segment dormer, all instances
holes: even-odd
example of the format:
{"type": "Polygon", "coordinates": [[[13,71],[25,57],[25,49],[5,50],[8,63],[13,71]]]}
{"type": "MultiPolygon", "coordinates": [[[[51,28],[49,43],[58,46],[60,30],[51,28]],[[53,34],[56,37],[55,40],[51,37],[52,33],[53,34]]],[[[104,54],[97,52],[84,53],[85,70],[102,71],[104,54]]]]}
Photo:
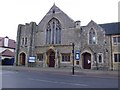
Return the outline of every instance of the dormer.
{"type": "Polygon", "coordinates": [[[6,36],[4,39],[4,47],[8,47],[9,38],[6,36]]]}

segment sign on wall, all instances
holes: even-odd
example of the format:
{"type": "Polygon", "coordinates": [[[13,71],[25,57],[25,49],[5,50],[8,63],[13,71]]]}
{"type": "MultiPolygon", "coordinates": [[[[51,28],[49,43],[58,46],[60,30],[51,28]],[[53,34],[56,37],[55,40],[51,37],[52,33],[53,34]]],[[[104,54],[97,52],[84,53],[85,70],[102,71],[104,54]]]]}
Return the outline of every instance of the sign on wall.
{"type": "Polygon", "coordinates": [[[76,60],[80,60],[80,51],[78,50],[76,50],[75,54],[75,58],[76,60]]]}
{"type": "Polygon", "coordinates": [[[36,60],[35,56],[31,56],[28,58],[28,62],[35,62],[35,58],[36,60]]]}

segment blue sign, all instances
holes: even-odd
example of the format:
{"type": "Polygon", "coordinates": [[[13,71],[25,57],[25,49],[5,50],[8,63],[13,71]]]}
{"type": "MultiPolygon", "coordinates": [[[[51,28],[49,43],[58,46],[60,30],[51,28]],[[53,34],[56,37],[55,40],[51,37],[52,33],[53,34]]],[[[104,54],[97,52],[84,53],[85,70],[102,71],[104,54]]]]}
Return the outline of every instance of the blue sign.
{"type": "Polygon", "coordinates": [[[28,62],[35,62],[35,56],[32,56],[28,58],[28,62]]]}
{"type": "Polygon", "coordinates": [[[80,51],[78,50],[76,50],[75,54],[75,58],[76,60],[80,60],[80,51]]]}

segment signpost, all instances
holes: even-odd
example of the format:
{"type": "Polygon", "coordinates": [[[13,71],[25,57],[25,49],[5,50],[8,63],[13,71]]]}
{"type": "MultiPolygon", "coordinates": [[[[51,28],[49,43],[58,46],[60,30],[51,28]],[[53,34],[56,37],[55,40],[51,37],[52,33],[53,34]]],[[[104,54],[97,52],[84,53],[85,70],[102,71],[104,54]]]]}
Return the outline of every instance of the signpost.
{"type": "Polygon", "coordinates": [[[78,50],[76,50],[75,54],[75,58],[76,60],[80,60],[80,51],[78,50]]]}

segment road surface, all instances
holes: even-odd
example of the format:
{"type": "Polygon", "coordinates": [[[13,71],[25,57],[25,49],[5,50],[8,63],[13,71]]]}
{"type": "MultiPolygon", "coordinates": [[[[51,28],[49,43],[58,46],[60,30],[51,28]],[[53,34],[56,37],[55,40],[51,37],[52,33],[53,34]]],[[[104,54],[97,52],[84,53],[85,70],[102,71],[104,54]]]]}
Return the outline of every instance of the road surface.
{"type": "Polygon", "coordinates": [[[107,77],[101,76],[97,77],[93,76],[77,75],[71,75],[59,73],[47,72],[43,72],[27,71],[14,71],[2,70],[2,88],[118,88],[118,78],[116,77],[107,77]]]}

